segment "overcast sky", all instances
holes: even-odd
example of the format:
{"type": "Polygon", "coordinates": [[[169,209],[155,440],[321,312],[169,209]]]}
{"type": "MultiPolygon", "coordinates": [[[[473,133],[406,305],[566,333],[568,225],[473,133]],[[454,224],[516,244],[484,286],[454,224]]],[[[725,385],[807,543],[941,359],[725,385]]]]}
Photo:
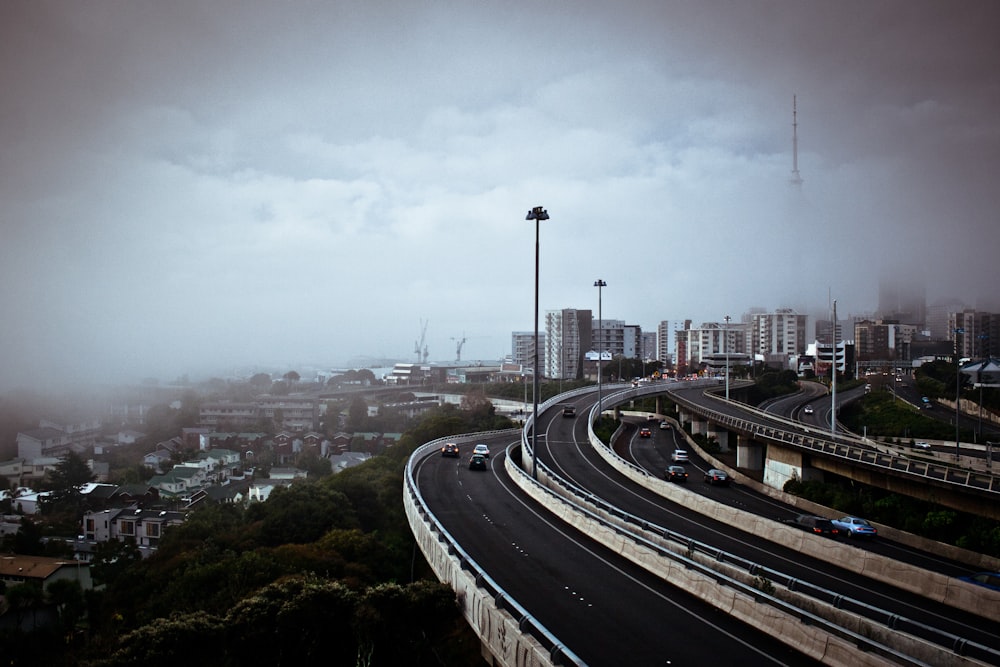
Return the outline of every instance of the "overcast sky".
{"type": "Polygon", "coordinates": [[[534,223],[524,220],[529,207],[543,205],[552,218],[541,225],[540,309],[597,308],[596,279],[604,279],[602,315],[654,330],[661,320],[722,321],[756,307],[824,311],[833,297],[841,316],[875,311],[880,274],[924,281],[930,299],[956,295],[972,306],[997,309],[1000,193],[1000,4],[989,1],[541,2],[75,1],[10,0],[0,3],[0,344],[3,387],[64,378],[120,379],[220,375],[251,365],[341,364],[364,354],[410,361],[424,321],[430,360],[454,360],[457,338],[466,337],[462,359],[497,359],[510,352],[510,333],[533,328],[534,223]],[[791,187],[793,95],[797,96],[801,191],[791,187]]]}

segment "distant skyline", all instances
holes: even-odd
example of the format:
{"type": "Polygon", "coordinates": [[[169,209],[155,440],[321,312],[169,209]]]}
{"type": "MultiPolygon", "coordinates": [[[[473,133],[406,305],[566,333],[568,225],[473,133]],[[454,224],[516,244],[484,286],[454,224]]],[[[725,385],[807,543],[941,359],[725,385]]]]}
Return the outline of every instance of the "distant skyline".
{"type": "Polygon", "coordinates": [[[533,327],[534,225],[524,214],[539,204],[551,214],[540,230],[540,309],[598,307],[594,280],[603,279],[603,313],[652,330],[662,320],[720,321],[754,307],[821,313],[833,298],[842,314],[875,312],[882,275],[924,284],[928,302],[953,296],[978,309],[998,309],[1000,86],[1000,6],[996,2],[761,0],[745,2],[658,0],[553,4],[346,2],[34,0],[0,3],[0,312],[0,388],[161,378],[259,365],[282,368],[365,357],[411,359],[424,322],[430,359],[453,359],[456,338],[466,337],[462,359],[497,359],[510,351],[510,332],[533,327]],[[792,99],[796,97],[799,187],[793,186],[792,99]]]}

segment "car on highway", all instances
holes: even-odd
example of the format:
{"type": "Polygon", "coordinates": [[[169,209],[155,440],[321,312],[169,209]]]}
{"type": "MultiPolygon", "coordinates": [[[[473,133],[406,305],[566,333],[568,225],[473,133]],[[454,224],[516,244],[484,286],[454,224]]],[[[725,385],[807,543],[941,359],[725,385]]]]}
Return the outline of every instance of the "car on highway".
{"type": "Polygon", "coordinates": [[[677,449],[672,452],[671,456],[671,460],[676,463],[686,463],[689,461],[688,454],[686,450],[677,449]]]}
{"type": "Polygon", "coordinates": [[[460,453],[459,446],[455,443],[449,443],[451,442],[443,444],[445,445],[441,448],[441,453],[443,457],[459,457],[460,453]]]}
{"type": "Polygon", "coordinates": [[[803,409],[804,414],[813,414],[814,412],[814,408],[810,405],[806,405],[803,409]]]}
{"type": "Polygon", "coordinates": [[[660,421],[659,428],[662,430],[670,430],[672,427],[670,423],[665,420],[661,422],[660,421]]]}
{"type": "Polygon", "coordinates": [[[487,458],[481,454],[475,453],[470,458],[468,466],[470,470],[487,470],[487,458]]]}
{"type": "Polygon", "coordinates": [[[562,415],[564,418],[569,417],[575,417],[576,413],[575,406],[570,405],[566,405],[562,407],[562,415]]]}
{"type": "Polygon", "coordinates": [[[707,484],[726,486],[730,484],[730,478],[726,472],[722,470],[713,468],[706,471],[704,475],[704,480],[707,484]]]}
{"type": "Polygon", "coordinates": [[[982,572],[971,575],[959,577],[960,580],[970,583],[986,587],[991,589],[1000,591],[1000,572],[982,572]]]}
{"type": "Polygon", "coordinates": [[[931,449],[931,445],[927,442],[923,441],[919,441],[914,443],[913,448],[918,449],[923,449],[927,450],[931,449]]]}
{"type": "Polygon", "coordinates": [[[490,454],[489,449],[487,445],[482,443],[477,443],[474,448],[473,454],[483,455],[485,458],[489,458],[490,454]]]}
{"type": "Polygon", "coordinates": [[[786,522],[789,524],[819,535],[823,535],[834,536],[838,534],[839,530],[831,521],[822,517],[812,515],[802,514],[786,522]]]}
{"type": "Polygon", "coordinates": [[[686,470],[683,466],[675,465],[670,465],[665,472],[665,479],[670,482],[674,482],[678,483],[682,482],[686,482],[688,478],[688,474],[686,470]]]}
{"type": "Polygon", "coordinates": [[[647,438],[651,437],[651,431],[648,427],[644,427],[639,429],[639,436],[643,438],[647,438]]]}
{"type": "Polygon", "coordinates": [[[877,529],[866,520],[862,518],[850,516],[846,516],[838,519],[831,520],[831,523],[838,529],[840,533],[850,538],[859,537],[873,537],[877,535],[877,529]]]}

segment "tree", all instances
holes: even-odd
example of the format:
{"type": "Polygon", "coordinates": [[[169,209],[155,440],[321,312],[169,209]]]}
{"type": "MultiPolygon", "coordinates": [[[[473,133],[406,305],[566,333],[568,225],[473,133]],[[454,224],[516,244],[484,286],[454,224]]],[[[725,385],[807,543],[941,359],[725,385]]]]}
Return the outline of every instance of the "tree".
{"type": "Polygon", "coordinates": [[[4,551],[24,555],[43,555],[46,547],[42,541],[42,531],[35,523],[26,516],[21,516],[19,530],[12,535],[4,536],[2,544],[4,551]]]}
{"type": "Polygon", "coordinates": [[[52,470],[47,473],[49,487],[54,491],[60,491],[74,489],[97,479],[84,459],[77,452],[70,451],[52,470]]]}
{"type": "Polygon", "coordinates": [[[123,541],[111,540],[97,543],[91,566],[91,573],[96,584],[107,584],[113,582],[133,564],[141,562],[142,556],[133,539],[129,538],[123,541]]]}
{"type": "MultiPolygon", "coordinates": [[[[11,585],[7,589],[5,595],[8,606],[15,613],[16,627],[20,628],[23,624],[26,613],[30,611],[33,618],[36,610],[42,606],[44,598],[43,591],[39,585],[29,582],[11,585]]],[[[31,629],[34,629],[35,624],[33,620],[31,629]]]]}
{"type": "Polygon", "coordinates": [[[293,385],[301,380],[299,373],[293,370],[290,370],[283,375],[284,380],[288,383],[289,386],[293,385]]]}
{"type": "Polygon", "coordinates": [[[367,424],[368,414],[368,407],[366,401],[360,396],[353,399],[349,409],[349,417],[348,426],[349,430],[354,431],[364,430],[367,424]]]}
{"type": "Polygon", "coordinates": [[[78,581],[66,579],[60,579],[51,582],[45,588],[46,596],[51,603],[55,605],[64,631],[71,631],[75,626],[77,621],[82,615],[85,609],[85,605],[82,588],[78,581]]]}
{"type": "Polygon", "coordinates": [[[263,373],[257,373],[250,378],[249,383],[254,389],[260,392],[265,392],[269,390],[272,384],[272,380],[269,374],[263,373]]]}
{"type": "Polygon", "coordinates": [[[82,509],[83,501],[80,486],[94,481],[96,477],[81,456],[71,450],[54,468],[47,473],[46,485],[50,488],[50,494],[41,506],[42,512],[46,514],[68,513],[76,517],[82,509]]]}

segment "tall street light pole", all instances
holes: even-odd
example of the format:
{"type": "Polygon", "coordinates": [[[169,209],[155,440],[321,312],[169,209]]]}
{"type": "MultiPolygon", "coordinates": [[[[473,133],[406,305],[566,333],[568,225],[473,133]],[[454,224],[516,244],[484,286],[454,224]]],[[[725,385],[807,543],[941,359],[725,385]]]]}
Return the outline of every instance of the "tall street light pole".
{"type": "Polygon", "coordinates": [[[729,314],[724,317],[726,324],[724,335],[723,343],[725,350],[726,372],[726,388],[725,397],[728,402],[730,396],[730,369],[729,356],[728,333],[730,318],[729,314]]]}
{"type": "Polygon", "coordinates": [[[832,304],[833,308],[832,337],[833,344],[832,355],[832,370],[831,393],[831,415],[830,419],[832,436],[836,434],[836,422],[837,418],[836,407],[836,390],[837,368],[837,302],[835,299],[832,304]]]}
{"type": "Polygon", "coordinates": [[[602,316],[602,288],[608,284],[600,278],[594,282],[594,286],[598,288],[599,299],[598,320],[598,406],[598,420],[602,411],[602,369],[603,353],[601,348],[603,323],[602,316]]]}
{"type": "Polygon", "coordinates": [[[533,410],[531,448],[532,470],[532,478],[537,480],[537,433],[539,366],[539,222],[550,218],[547,212],[542,206],[537,206],[528,211],[526,220],[534,220],[536,224],[535,257],[534,313],[534,340],[533,363],[533,410]]]}
{"type": "Polygon", "coordinates": [[[964,335],[965,331],[963,327],[954,329],[955,337],[955,351],[956,373],[955,438],[956,449],[955,452],[956,461],[960,460],[960,429],[959,425],[960,409],[960,391],[961,369],[961,361],[959,351],[959,335],[964,335]]]}

